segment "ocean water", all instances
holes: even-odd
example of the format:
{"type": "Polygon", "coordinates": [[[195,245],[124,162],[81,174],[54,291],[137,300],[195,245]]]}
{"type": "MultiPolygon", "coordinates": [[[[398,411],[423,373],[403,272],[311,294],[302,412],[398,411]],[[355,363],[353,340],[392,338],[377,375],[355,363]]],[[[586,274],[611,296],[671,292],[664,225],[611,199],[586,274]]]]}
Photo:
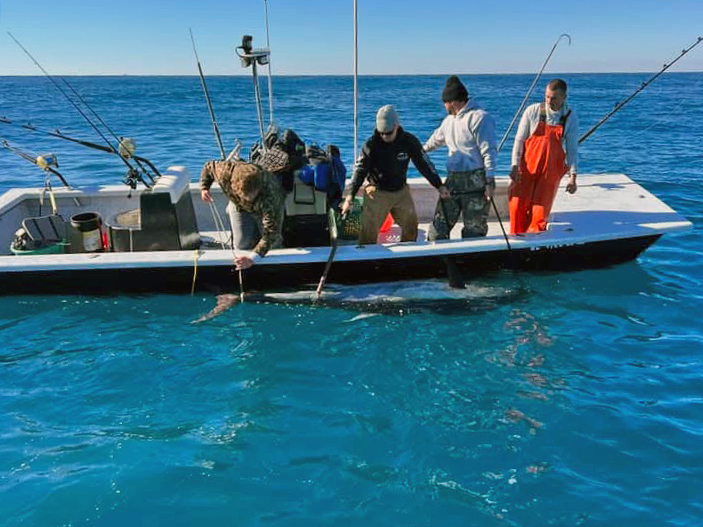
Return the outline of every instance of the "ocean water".
{"type": "MultiPolygon", "coordinates": [[[[695,526],[703,524],[703,335],[700,313],[703,306],[703,156],[703,73],[670,73],[657,80],[581,146],[580,172],[624,172],[695,223],[693,232],[665,237],[634,262],[601,270],[565,273],[494,273],[474,280],[475,310],[393,308],[377,314],[347,307],[262,304],[242,304],[203,324],[190,323],[216,305],[212,295],[0,297],[0,525],[7,526],[239,525],[244,526],[402,525],[415,526],[695,526]]],[[[158,165],[185,164],[196,178],[203,161],[219,156],[198,77],[81,77],[68,80],[118,134],[135,138],[140,154],[158,165]]],[[[276,120],[308,141],[338,144],[348,166],[353,158],[352,85],[349,77],[288,77],[275,79],[276,120]]],[[[444,116],[440,98],[444,78],[437,76],[360,78],[360,141],[371,132],[376,107],[395,103],[406,128],[424,140],[444,116]]],[[[0,78],[0,115],[99,143],[99,139],[45,78],[0,78]]],[[[0,137],[31,154],[54,152],[67,179],[74,185],[120,182],[124,171],[119,159],[0,124],[0,137]]],[[[565,75],[583,132],[648,78],[649,74],[565,75]]],[[[251,78],[215,77],[207,79],[227,147],[238,137],[249,146],[257,135],[251,78]]],[[[462,76],[472,94],[493,114],[501,137],[533,78],[528,75],[462,76]]],[[[0,190],[43,183],[40,170],[3,149],[0,153],[0,190]]],[[[499,174],[508,173],[510,141],[499,156],[499,174]]],[[[438,167],[443,166],[442,151],[432,154],[438,167]]]]}

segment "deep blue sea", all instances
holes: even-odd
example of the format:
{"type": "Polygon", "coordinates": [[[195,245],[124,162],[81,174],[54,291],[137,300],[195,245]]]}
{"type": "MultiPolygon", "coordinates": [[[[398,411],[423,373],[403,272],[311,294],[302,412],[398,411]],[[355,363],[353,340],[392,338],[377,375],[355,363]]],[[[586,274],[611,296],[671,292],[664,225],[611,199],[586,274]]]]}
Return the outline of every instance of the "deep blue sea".
{"type": "MultiPolygon", "coordinates": [[[[528,292],[511,302],[486,302],[471,312],[393,313],[373,316],[329,307],[245,304],[199,326],[189,323],[215,305],[212,295],[0,297],[0,525],[5,526],[410,526],[700,526],[703,522],[703,153],[703,73],[665,73],[581,146],[580,173],[624,172],[694,223],[691,233],[666,236],[634,262],[602,270],[555,274],[499,272],[476,279],[476,290],[510,290],[520,279],[528,292]]],[[[161,167],[185,163],[195,179],[204,160],[219,156],[198,77],[126,77],[70,77],[69,81],[118,134],[135,138],[139,153],[161,167]]],[[[275,79],[276,120],[308,141],[339,144],[347,166],[353,158],[352,82],[350,77],[288,77],[275,79]]],[[[440,99],[444,76],[361,77],[360,82],[360,141],[372,131],[375,111],[381,104],[395,103],[405,127],[424,141],[445,115],[440,99]]],[[[101,141],[45,78],[0,77],[0,115],[96,142],[101,141]]],[[[31,153],[57,153],[61,171],[73,185],[121,182],[124,170],[117,158],[0,124],[0,137],[31,153]]],[[[569,74],[570,98],[585,131],[652,74],[569,74]]],[[[211,77],[208,83],[227,148],[237,137],[250,146],[258,132],[250,77],[211,77]]],[[[532,75],[463,75],[470,93],[493,114],[501,137],[532,80],[532,75]]],[[[19,185],[42,186],[42,172],[4,149],[0,153],[0,192],[19,185]]],[[[510,141],[499,157],[500,174],[508,174],[510,141]]],[[[437,167],[444,167],[442,150],[432,155],[437,167]]],[[[545,83],[541,81],[531,101],[539,101],[545,83]]]]}

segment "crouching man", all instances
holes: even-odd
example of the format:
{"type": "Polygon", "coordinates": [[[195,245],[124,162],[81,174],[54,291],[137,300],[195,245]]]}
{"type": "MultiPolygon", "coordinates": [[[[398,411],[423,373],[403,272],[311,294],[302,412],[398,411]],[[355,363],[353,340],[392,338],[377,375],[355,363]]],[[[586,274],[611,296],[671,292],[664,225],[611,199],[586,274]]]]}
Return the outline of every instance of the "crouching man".
{"type": "Polygon", "coordinates": [[[283,209],[284,191],[275,176],[256,165],[239,161],[208,161],[203,167],[200,179],[201,197],[204,202],[214,202],[209,190],[215,180],[230,201],[227,208],[232,228],[234,249],[252,251],[249,255],[239,254],[235,259],[236,268],[242,270],[251,267],[272,248],[280,245],[282,238],[283,209]]]}

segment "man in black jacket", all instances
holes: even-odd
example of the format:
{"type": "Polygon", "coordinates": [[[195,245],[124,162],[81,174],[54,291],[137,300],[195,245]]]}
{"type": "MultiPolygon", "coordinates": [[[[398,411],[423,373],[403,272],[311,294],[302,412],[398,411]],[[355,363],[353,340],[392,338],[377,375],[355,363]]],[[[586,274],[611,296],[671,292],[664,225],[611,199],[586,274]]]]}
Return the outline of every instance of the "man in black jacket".
{"type": "Polygon", "coordinates": [[[387,105],[380,108],[376,117],[376,128],[373,135],[366,141],[356,162],[351,183],[351,188],[342,205],[342,214],[346,214],[351,208],[353,199],[365,180],[370,181],[364,190],[364,204],[361,217],[361,229],[359,239],[360,244],[376,243],[380,227],[389,212],[402,230],[401,241],[417,241],[418,221],[412,197],[407,182],[407,169],[411,160],[420,173],[438,190],[442,199],[448,199],[450,195],[416,137],[400,127],[397,113],[393,106],[387,105]]]}

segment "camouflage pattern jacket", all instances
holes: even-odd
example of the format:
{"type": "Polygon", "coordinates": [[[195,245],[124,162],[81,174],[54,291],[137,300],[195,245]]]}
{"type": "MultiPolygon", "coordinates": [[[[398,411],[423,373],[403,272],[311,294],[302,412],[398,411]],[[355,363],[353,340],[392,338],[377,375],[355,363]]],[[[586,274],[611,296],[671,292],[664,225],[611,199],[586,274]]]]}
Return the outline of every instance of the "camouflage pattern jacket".
{"type": "Polygon", "coordinates": [[[216,180],[225,195],[232,201],[239,211],[249,212],[262,222],[262,237],[253,249],[255,253],[262,257],[276,244],[280,243],[283,218],[283,208],[284,192],[277,178],[269,172],[262,170],[263,181],[261,190],[253,202],[244,201],[234,190],[232,183],[235,176],[237,165],[243,165],[242,161],[235,162],[223,161],[209,161],[203,167],[200,178],[200,190],[208,190],[216,180]]]}

